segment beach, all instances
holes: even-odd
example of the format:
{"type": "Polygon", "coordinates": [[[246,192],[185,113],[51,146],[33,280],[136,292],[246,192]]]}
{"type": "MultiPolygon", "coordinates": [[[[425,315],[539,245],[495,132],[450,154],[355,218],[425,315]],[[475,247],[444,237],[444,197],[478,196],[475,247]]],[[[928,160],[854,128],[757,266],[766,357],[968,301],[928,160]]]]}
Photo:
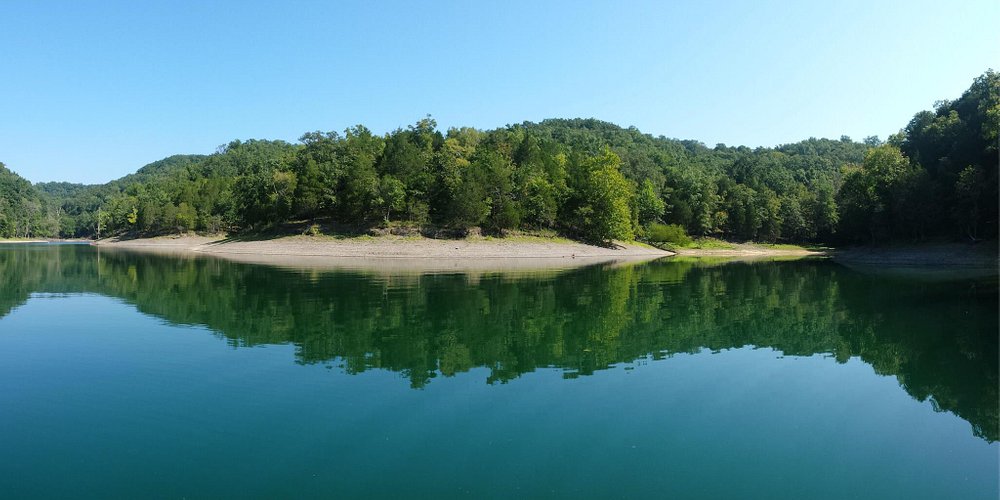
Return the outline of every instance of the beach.
{"type": "Polygon", "coordinates": [[[417,270],[421,272],[490,270],[497,271],[512,271],[576,267],[589,265],[647,261],[675,255],[671,252],[636,243],[617,243],[613,246],[603,247],[557,238],[532,237],[498,238],[473,237],[462,239],[435,239],[416,236],[368,236],[347,238],[302,236],[298,235],[267,239],[237,239],[220,236],[199,236],[189,235],[131,239],[106,239],[93,243],[102,249],[213,256],[241,262],[300,268],[343,268],[391,270],[396,271],[417,270]]]}
{"type": "Polygon", "coordinates": [[[541,258],[567,259],[601,257],[664,257],[674,253],[649,246],[632,243],[619,243],[606,247],[552,238],[491,238],[441,239],[407,236],[388,236],[343,238],[300,236],[287,236],[270,239],[233,239],[221,237],[191,236],[100,240],[97,245],[123,248],[181,250],[210,254],[330,257],[401,258],[454,258],[481,259],[541,258]]]}

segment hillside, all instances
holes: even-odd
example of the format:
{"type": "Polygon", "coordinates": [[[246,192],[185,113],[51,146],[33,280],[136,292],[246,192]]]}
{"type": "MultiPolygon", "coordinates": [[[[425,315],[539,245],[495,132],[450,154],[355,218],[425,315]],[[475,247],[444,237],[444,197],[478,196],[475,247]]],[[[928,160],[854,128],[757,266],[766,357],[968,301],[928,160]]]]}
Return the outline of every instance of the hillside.
{"type": "Polygon", "coordinates": [[[444,227],[457,234],[476,226],[489,235],[514,230],[552,232],[587,241],[629,240],[651,234],[711,235],[735,240],[858,243],[923,240],[928,238],[978,240],[997,237],[997,131],[1000,114],[1000,76],[988,70],[957,100],[938,103],[936,110],[919,112],[903,130],[887,139],[810,139],[770,148],[717,145],[655,136],[595,119],[555,119],[511,125],[489,131],[458,127],[441,132],[430,117],[380,137],[360,124],[343,132],[306,132],[297,144],[264,140],[234,141],[213,155],[175,155],[143,167],[133,174],[97,187],[50,182],[33,187],[8,179],[7,212],[7,233],[37,236],[149,235],[194,231],[258,232],[291,221],[316,220],[349,233],[396,225],[444,227]]]}
{"type": "Polygon", "coordinates": [[[27,181],[5,167],[4,163],[0,163],[0,238],[29,238],[45,235],[54,234],[57,230],[56,210],[50,208],[43,196],[27,181]]]}

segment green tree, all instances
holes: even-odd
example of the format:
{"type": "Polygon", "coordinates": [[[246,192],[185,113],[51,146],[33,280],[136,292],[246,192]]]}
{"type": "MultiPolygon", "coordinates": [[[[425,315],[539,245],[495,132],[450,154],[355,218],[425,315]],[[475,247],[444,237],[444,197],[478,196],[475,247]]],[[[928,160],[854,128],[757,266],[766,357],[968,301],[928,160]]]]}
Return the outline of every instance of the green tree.
{"type": "Polygon", "coordinates": [[[474,159],[470,167],[470,174],[468,178],[470,182],[483,187],[485,196],[484,203],[488,208],[486,216],[483,221],[484,230],[500,234],[519,225],[521,216],[520,203],[515,197],[513,181],[513,166],[507,158],[496,152],[480,152],[474,159]]]}
{"type": "Polygon", "coordinates": [[[665,203],[657,192],[653,184],[649,179],[644,179],[637,193],[636,198],[636,209],[638,213],[639,222],[644,225],[654,222],[659,221],[664,214],[666,207],[665,203]]]}
{"type": "Polygon", "coordinates": [[[379,190],[378,205],[384,215],[384,221],[389,222],[393,213],[398,213],[402,211],[406,208],[406,196],[405,187],[401,181],[390,175],[384,175],[380,181],[379,190]]]}
{"type": "Polygon", "coordinates": [[[620,159],[610,148],[605,148],[598,156],[579,158],[573,165],[573,194],[568,206],[569,212],[569,219],[575,231],[584,238],[593,241],[607,243],[613,240],[630,240],[634,238],[631,209],[634,193],[632,185],[619,171],[620,159]]]}
{"type": "Polygon", "coordinates": [[[345,220],[357,223],[364,223],[377,217],[382,212],[378,202],[381,182],[376,167],[376,163],[384,148],[384,140],[374,135],[362,125],[346,130],[343,145],[342,162],[343,192],[340,212],[345,220]]]}
{"type": "MultiPolygon", "coordinates": [[[[242,228],[253,229],[287,220],[293,213],[297,176],[290,168],[291,164],[295,157],[295,148],[281,141],[248,141],[244,144],[237,141],[228,146],[225,154],[233,156],[232,160],[237,167],[238,175],[233,187],[235,205],[234,209],[236,221],[242,228]]],[[[171,221],[172,217],[164,217],[171,221]]]]}
{"type": "Polygon", "coordinates": [[[338,189],[341,178],[344,174],[340,154],[342,138],[335,132],[311,132],[303,135],[300,140],[305,146],[297,153],[292,170],[296,173],[297,179],[295,198],[295,212],[304,217],[313,217],[319,215],[331,215],[338,202],[338,189]]]}
{"type": "Polygon", "coordinates": [[[961,171],[955,185],[956,202],[954,210],[954,219],[960,222],[965,233],[971,240],[976,240],[979,233],[980,207],[985,189],[987,185],[986,174],[983,168],[970,165],[961,171]]]}

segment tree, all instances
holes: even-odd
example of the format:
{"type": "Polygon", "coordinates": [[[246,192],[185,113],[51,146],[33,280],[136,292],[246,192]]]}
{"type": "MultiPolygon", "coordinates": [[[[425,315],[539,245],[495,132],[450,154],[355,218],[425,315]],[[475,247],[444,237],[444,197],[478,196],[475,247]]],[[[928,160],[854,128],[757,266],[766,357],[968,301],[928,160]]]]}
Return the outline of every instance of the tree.
{"type": "Polygon", "coordinates": [[[174,223],[179,233],[192,230],[196,227],[197,213],[194,207],[182,201],[178,207],[177,212],[174,218],[174,223]]]}
{"type": "Polygon", "coordinates": [[[574,187],[575,194],[569,204],[569,220],[575,230],[584,238],[596,242],[607,243],[615,239],[630,240],[634,238],[631,209],[634,193],[632,184],[623,176],[619,169],[621,159],[607,147],[598,156],[578,158],[574,165],[574,187]]]}
{"type": "Polygon", "coordinates": [[[374,135],[361,124],[345,131],[345,139],[342,144],[341,167],[343,179],[340,213],[345,220],[357,223],[364,223],[375,218],[380,211],[377,201],[379,196],[381,182],[376,167],[376,163],[385,146],[383,139],[374,135]]]}
{"type": "Polygon", "coordinates": [[[841,215],[843,237],[857,239],[866,237],[873,241],[889,237],[902,226],[909,214],[905,211],[909,175],[913,174],[908,161],[897,147],[886,144],[867,151],[862,166],[846,168],[843,174],[843,184],[838,195],[838,211],[841,215]]]}
{"type": "Polygon", "coordinates": [[[735,184],[726,191],[723,204],[726,215],[726,222],[725,229],[727,233],[739,239],[746,240],[755,239],[762,224],[762,215],[757,206],[757,192],[744,184],[735,184]]]}
{"type": "Polygon", "coordinates": [[[499,153],[490,151],[485,151],[476,155],[470,166],[468,181],[483,187],[484,203],[487,208],[485,217],[483,221],[484,230],[500,234],[517,226],[521,218],[520,203],[515,198],[513,182],[513,166],[508,159],[499,153]]]}
{"type": "Polygon", "coordinates": [[[296,173],[298,182],[295,197],[295,212],[301,216],[308,217],[332,213],[338,201],[338,188],[343,172],[340,162],[341,137],[335,132],[322,133],[318,132],[311,132],[303,135],[300,140],[305,146],[296,156],[292,170],[296,173]]]}
{"type": "Polygon", "coordinates": [[[636,209],[638,213],[639,222],[644,225],[660,220],[664,213],[667,205],[657,193],[653,184],[649,179],[645,179],[637,193],[636,200],[636,209]]]}
{"type": "Polygon", "coordinates": [[[398,213],[405,209],[406,205],[406,195],[405,188],[402,182],[390,175],[386,175],[381,178],[379,189],[379,195],[377,204],[381,209],[384,215],[384,221],[389,222],[393,212],[398,213]]]}
{"type": "Polygon", "coordinates": [[[761,226],[757,235],[760,240],[772,242],[775,241],[781,237],[782,218],[781,217],[781,200],[775,192],[770,189],[765,187],[762,191],[758,192],[755,202],[760,213],[761,226]]]}
{"type": "Polygon", "coordinates": [[[243,228],[254,229],[286,220],[293,212],[297,179],[296,174],[290,170],[295,151],[292,146],[281,141],[249,141],[243,144],[236,141],[226,151],[226,155],[232,155],[239,172],[233,187],[235,204],[234,208],[236,221],[243,228]]]}
{"type": "Polygon", "coordinates": [[[959,221],[965,233],[971,240],[975,241],[979,232],[980,210],[981,199],[986,185],[986,173],[981,167],[970,165],[961,171],[955,185],[956,202],[954,210],[954,218],[959,221]]]}
{"type": "Polygon", "coordinates": [[[811,216],[809,220],[813,226],[817,236],[821,239],[827,241],[831,238],[839,224],[840,216],[838,212],[835,194],[833,186],[831,182],[825,179],[821,179],[813,183],[813,193],[816,196],[811,208],[811,216]]]}
{"type": "Polygon", "coordinates": [[[385,148],[378,169],[383,175],[391,175],[402,182],[406,190],[406,211],[407,219],[413,222],[422,223],[429,220],[430,212],[429,198],[434,184],[434,173],[432,167],[436,151],[444,143],[444,138],[436,129],[436,122],[429,117],[419,121],[405,130],[398,129],[388,136],[385,142],[385,148]]]}
{"type": "Polygon", "coordinates": [[[522,193],[522,201],[523,219],[528,226],[536,228],[553,228],[557,221],[559,203],[557,189],[548,181],[544,175],[533,175],[526,180],[522,193]]]}
{"type": "Polygon", "coordinates": [[[438,224],[451,227],[468,227],[477,225],[484,219],[487,208],[483,205],[485,187],[468,180],[470,175],[471,159],[474,155],[480,138],[478,132],[473,129],[451,129],[436,156],[434,183],[429,197],[432,220],[438,224]]]}

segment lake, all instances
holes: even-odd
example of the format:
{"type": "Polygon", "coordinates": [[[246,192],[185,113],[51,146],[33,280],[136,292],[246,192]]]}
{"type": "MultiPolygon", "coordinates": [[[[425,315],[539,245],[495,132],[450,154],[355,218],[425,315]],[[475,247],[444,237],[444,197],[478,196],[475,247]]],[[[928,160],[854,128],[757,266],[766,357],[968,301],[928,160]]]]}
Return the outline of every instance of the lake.
{"type": "Polygon", "coordinates": [[[571,269],[509,273],[439,273],[270,267],[204,257],[151,255],[76,245],[0,245],[0,498],[225,498],[459,497],[934,498],[998,498],[998,280],[933,280],[850,269],[826,260],[748,263],[666,259],[642,264],[594,265],[571,269]]]}

